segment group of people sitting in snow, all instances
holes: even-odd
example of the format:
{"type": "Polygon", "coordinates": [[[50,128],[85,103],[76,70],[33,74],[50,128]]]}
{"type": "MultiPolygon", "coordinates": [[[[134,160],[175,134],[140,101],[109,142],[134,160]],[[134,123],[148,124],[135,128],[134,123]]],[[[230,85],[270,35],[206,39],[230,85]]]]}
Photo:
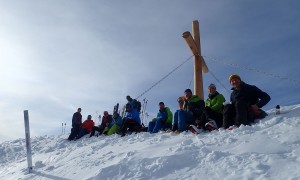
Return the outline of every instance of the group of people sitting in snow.
{"type": "Polygon", "coordinates": [[[232,87],[232,91],[229,103],[225,103],[225,99],[223,95],[218,92],[214,84],[209,84],[208,89],[209,94],[206,101],[202,100],[198,96],[194,95],[190,89],[186,89],[184,92],[184,96],[179,97],[177,101],[179,105],[179,109],[173,114],[168,107],[165,106],[164,102],[159,102],[159,111],[156,118],[149,122],[148,127],[143,127],[140,118],[140,108],[130,96],[127,96],[126,112],[124,117],[122,118],[118,112],[114,112],[112,116],[106,111],[103,112],[102,123],[96,127],[93,121],[91,115],[88,115],[87,120],[82,123],[81,107],[73,116],[71,133],[68,140],[78,139],[87,134],[94,137],[96,130],[100,136],[102,134],[109,135],[117,133],[124,137],[127,132],[135,132],[146,131],[152,133],[156,133],[162,130],[165,131],[179,133],[190,130],[194,133],[198,133],[201,131],[211,131],[219,128],[230,129],[244,125],[251,125],[257,119],[262,119],[266,117],[267,113],[261,109],[264,106],[271,100],[270,96],[265,92],[253,85],[250,85],[242,81],[239,75],[235,74],[229,76],[229,82],[232,87]]]}

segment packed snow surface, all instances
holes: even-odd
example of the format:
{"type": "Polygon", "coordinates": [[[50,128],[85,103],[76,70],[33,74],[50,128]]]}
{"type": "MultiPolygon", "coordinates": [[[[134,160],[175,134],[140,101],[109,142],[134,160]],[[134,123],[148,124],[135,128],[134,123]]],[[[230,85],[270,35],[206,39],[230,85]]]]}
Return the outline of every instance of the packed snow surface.
{"type": "Polygon", "coordinates": [[[86,136],[76,141],[70,142],[66,140],[69,135],[35,137],[31,139],[32,146],[33,172],[28,174],[25,143],[25,139],[22,139],[0,143],[0,179],[31,179],[79,179],[155,179],[239,179],[300,179],[300,105],[281,107],[281,114],[275,115],[275,110],[268,110],[269,116],[251,126],[242,126],[238,129],[228,130],[223,129],[211,132],[206,132],[196,135],[189,132],[184,132],[180,134],[166,133],[161,132],[156,134],[143,133],[133,134],[123,137],[116,135],[87,138],[86,136]]]}

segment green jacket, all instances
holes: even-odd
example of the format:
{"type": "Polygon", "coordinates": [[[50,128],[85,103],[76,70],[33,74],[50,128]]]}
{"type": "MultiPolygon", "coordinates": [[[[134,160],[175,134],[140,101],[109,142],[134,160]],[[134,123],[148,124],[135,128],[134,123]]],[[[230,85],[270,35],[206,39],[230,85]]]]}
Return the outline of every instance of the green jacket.
{"type": "Polygon", "coordinates": [[[209,95],[209,98],[206,100],[205,105],[207,107],[209,107],[214,111],[218,113],[222,113],[223,104],[225,101],[225,99],[223,95],[218,93],[217,91],[216,94],[213,95],[209,95]]]}
{"type": "Polygon", "coordinates": [[[185,100],[184,104],[184,108],[183,109],[188,112],[192,112],[194,117],[196,117],[196,118],[201,116],[204,108],[205,106],[205,102],[198,97],[199,96],[193,95],[189,100],[185,100]]]}
{"type": "Polygon", "coordinates": [[[166,124],[172,125],[173,114],[172,113],[169,107],[166,107],[166,109],[168,117],[166,122],[168,123],[166,124]]]}

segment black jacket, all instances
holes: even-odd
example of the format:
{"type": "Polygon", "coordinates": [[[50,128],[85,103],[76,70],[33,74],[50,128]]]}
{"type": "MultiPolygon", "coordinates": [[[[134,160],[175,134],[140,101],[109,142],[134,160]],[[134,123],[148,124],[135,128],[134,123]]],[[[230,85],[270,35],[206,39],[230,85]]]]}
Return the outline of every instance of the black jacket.
{"type": "Polygon", "coordinates": [[[260,108],[267,104],[270,100],[271,99],[269,95],[258,88],[256,86],[247,84],[241,81],[240,87],[240,91],[234,90],[236,89],[232,89],[233,91],[231,94],[230,101],[233,103],[238,100],[243,100],[249,103],[249,105],[253,105],[255,104],[260,108]]]}
{"type": "Polygon", "coordinates": [[[80,112],[77,112],[73,114],[72,121],[72,127],[76,126],[80,126],[82,123],[82,116],[80,112]]]}
{"type": "Polygon", "coordinates": [[[183,109],[188,112],[192,112],[194,117],[198,118],[201,117],[203,110],[205,106],[205,104],[204,100],[200,99],[198,96],[194,95],[188,100],[185,100],[183,109]]]}

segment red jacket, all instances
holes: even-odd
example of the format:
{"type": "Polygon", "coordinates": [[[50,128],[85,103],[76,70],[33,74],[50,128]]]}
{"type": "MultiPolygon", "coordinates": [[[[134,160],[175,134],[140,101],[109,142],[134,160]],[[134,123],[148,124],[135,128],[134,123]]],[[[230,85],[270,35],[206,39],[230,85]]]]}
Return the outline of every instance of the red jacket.
{"type": "Polygon", "coordinates": [[[82,127],[83,128],[87,130],[89,132],[91,132],[93,127],[94,127],[94,123],[93,120],[87,120],[83,122],[82,127]]]}

